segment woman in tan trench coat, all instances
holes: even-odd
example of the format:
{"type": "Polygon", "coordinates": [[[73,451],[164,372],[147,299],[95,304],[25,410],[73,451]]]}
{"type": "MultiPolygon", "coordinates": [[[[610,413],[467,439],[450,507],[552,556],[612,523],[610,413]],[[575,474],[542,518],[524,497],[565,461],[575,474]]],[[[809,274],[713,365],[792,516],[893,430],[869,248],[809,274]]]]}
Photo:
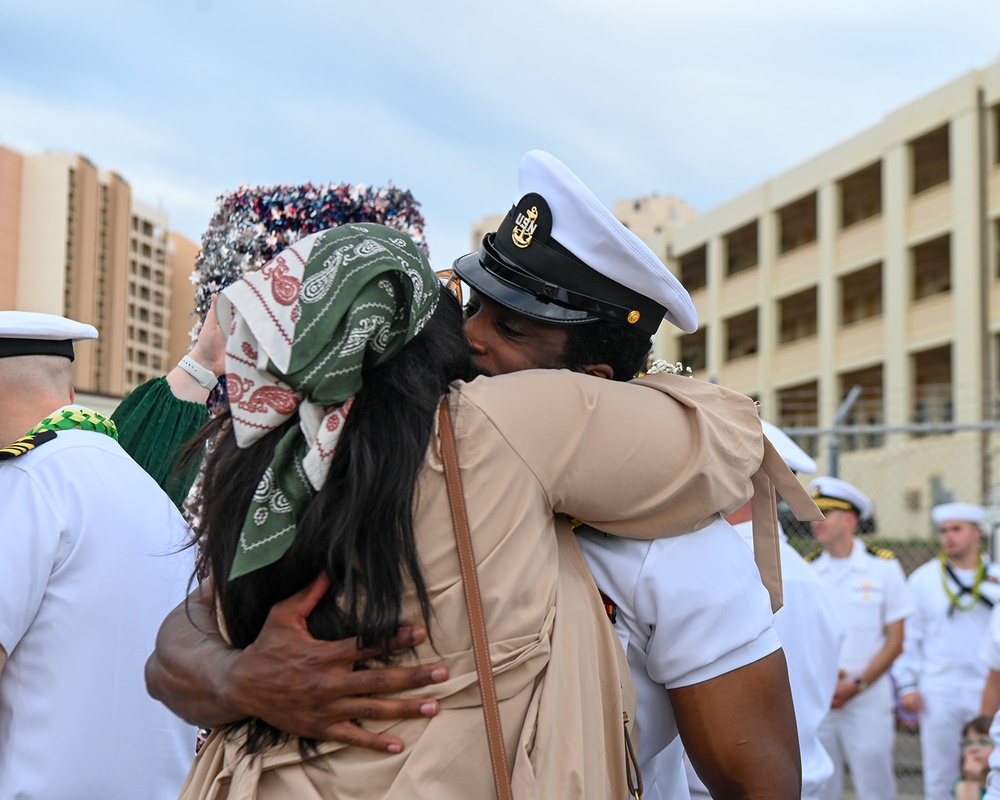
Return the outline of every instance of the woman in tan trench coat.
{"type": "Polygon", "coordinates": [[[472,381],[458,304],[440,289],[422,253],[400,233],[374,225],[349,225],[308,237],[226,290],[219,300],[219,320],[227,336],[227,379],[231,409],[213,428],[222,432],[206,466],[202,523],[222,628],[238,648],[253,642],[271,606],[327,572],[332,587],[308,620],[312,634],[329,640],[356,634],[365,645],[385,645],[401,621],[426,623],[430,640],[395,659],[400,664],[443,661],[450,679],[412,692],[440,701],[436,717],[367,724],[406,743],[402,753],[389,754],[287,737],[255,719],[214,731],[193,766],[181,797],[240,800],[245,798],[490,797],[493,780],[436,424],[441,399],[451,407],[515,797],[613,798],[626,796],[623,710],[634,718],[628,669],[566,519],[567,512],[613,535],[685,534],[745,502],[764,453],[753,401],[715,386],[667,375],[628,385],[563,371],[532,371],[472,381]]]}

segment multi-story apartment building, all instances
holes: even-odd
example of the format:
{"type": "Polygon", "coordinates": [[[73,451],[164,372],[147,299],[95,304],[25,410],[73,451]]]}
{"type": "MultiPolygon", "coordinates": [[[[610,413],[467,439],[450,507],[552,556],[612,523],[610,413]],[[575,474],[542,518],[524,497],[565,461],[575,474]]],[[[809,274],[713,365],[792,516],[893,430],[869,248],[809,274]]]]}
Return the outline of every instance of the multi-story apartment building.
{"type": "MultiPolygon", "coordinates": [[[[80,343],[73,376],[79,392],[116,399],[149,377],[163,373],[172,362],[171,332],[176,314],[171,305],[174,273],[191,274],[196,250],[193,243],[170,245],[167,214],[134,200],[129,182],[114,172],[100,170],[83,155],[67,153],[22,154],[0,146],[0,308],[60,314],[95,325],[102,335],[97,342],[80,343]]],[[[177,323],[186,333],[192,323],[184,313],[177,323]]],[[[193,306],[193,287],[187,286],[187,311],[193,306]]],[[[184,304],[183,292],[174,301],[178,308],[184,304]]]]}

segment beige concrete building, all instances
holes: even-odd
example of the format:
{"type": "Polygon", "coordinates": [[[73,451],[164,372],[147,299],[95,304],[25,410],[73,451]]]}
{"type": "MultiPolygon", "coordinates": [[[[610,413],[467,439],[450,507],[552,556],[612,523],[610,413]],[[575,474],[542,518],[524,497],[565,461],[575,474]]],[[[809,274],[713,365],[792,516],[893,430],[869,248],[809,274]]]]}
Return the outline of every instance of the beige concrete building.
{"type": "MultiPolygon", "coordinates": [[[[846,422],[893,428],[937,422],[956,428],[947,434],[873,433],[845,439],[839,475],[867,489],[898,531],[924,531],[929,508],[947,492],[955,499],[977,502],[999,480],[997,435],[977,429],[983,421],[997,421],[1000,336],[1000,66],[1000,62],[962,77],[890,113],[878,125],[712,210],[678,226],[662,255],[691,292],[700,316],[700,330],[690,337],[663,326],[655,344],[659,356],[691,365],[697,374],[759,398],[763,416],[783,427],[833,427],[838,408],[854,385],[863,390],[846,422]]],[[[801,437],[826,472],[829,454],[814,436],[801,437]]]]}
{"type": "MultiPolygon", "coordinates": [[[[690,290],[701,320],[698,332],[688,336],[664,324],[654,343],[655,356],[690,365],[698,378],[715,381],[760,399],[763,417],[783,427],[805,429],[799,440],[815,455],[822,473],[833,468],[830,442],[839,442],[837,473],[871,493],[882,521],[880,531],[887,536],[925,536],[929,531],[929,508],[944,499],[978,502],[1000,481],[1000,431],[982,430],[1000,419],[1000,62],[965,75],[888,114],[878,125],[699,216],[675,197],[643,197],[616,203],[613,212],[652,247],[690,290]],[[835,438],[830,433],[842,402],[855,385],[862,390],[844,424],[871,426],[865,432],[835,438]],[[933,423],[947,427],[946,434],[911,427],[933,423]]],[[[492,216],[473,227],[474,244],[501,219],[492,216]]]]}
{"type": "Polygon", "coordinates": [[[195,307],[195,286],[191,281],[191,275],[200,250],[200,246],[180,233],[170,231],[168,241],[167,257],[171,265],[170,331],[167,350],[167,359],[168,367],[174,365],[189,351],[192,341],[190,336],[194,323],[193,311],[195,307]]]}
{"type": "MultiPolygon", "coordinates": [[[[171,365],[169,347],[172,318],[171,299],[174,269],[189,275],[195,261],[189,249],[175,248],[188,263],[170,261],[167,214],[134,201],[128,181],[114,172],[100,170],[83,155],[67,153],[22,154],[0,146],[0,308],[60,314],[95,325],[102,335],[97,342],[80,344],[74,366],[74,378],[79,391],[116,399],[149,377],[162,373],[171,365]]],[[[183,319],[185,331],[191,322],[183,319]]]]}

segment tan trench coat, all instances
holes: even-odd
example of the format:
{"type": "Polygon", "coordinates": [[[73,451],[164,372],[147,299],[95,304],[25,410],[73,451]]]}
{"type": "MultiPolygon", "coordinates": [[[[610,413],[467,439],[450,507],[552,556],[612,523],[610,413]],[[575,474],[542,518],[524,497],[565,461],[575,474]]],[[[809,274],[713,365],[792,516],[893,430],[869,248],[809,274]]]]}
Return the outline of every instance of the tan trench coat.
{"type": "MultiPolygon", "coordinates": [[[[621,649],[564,514],[570,514],[608,533],[644,538],[688,533],[745,503],[765,453],[755,404],[743,395],[688,378],[666,375],[643,378],[649,389],[561,371],[530,371],[457,385],[450,395],[460,464],[477,563],[515,798],[626,798],[623,707],[634,721],[634,694],[621,649]]],[[[432,607],[431,640],[400,660],[402,664],[443,661],[449,669],[449,681],[408,693],[439,699],[442,710],[435,718],[365,723],[367,728],[401,737],[406,747],[397,756],[324,742],[318,758],[302,760],[296,739],[252,759],[240,754],[241,739],[216,730],[195,761],[181,797],[187,800],[249,800],[253,798],[487,798],[495,794],[438,439],[434,436],[428,449],[415,511],[416,539],[432,607]]],[[[415,597],[405,596],[404,620],[420,620],[415,597]]]]}

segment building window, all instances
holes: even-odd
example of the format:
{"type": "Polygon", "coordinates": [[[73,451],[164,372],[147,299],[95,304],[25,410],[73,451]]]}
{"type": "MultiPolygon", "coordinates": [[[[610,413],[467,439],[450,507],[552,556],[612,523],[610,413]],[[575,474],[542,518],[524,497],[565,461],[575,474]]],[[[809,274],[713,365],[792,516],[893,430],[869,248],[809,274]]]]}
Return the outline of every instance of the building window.
{"type": "Polygon", "coordinates": [[[724,241],[726,249],[726,275],[732,275],[757,265],[759,261],[758,246],[758,222],[754,221],[724,236],[724,241]]]}
{"type": "Polygon", "coordinates": [[[145,330],[139,330],[137,339],[139,343],[144,344],[148,342],[148,332],[145,330]]]}
{"type": "Polygon", "coordinates": [[[145,301],[148,301],[150,297],[150,291],[148,287],[142,286],[139,291],[140,293],[140,298],[145,301]]]}
{"type": "Polygon", "coordinates": [[[815,241],[817,237],[817,194],[813,193],[785,206],[777,211],[779,229],[780,233],[779,244],[779,253],[785,253],[815,241]]]}
{"type": "Polygon", "coordinates": [[[950,181],[949,140],[949,128],[947,124],[939,128],[911,141],[909,145],[912,181],[911,194],[915,195],[933,187],[950,181]]]}
{"type": "Polygon", "coordinates": [[[753,310],[731,317],[725,321],[727,342],[726,361],[732,361],[758,352],[758,309],[753,310]]]}
{"type": "Polygon", "coordinates": [[[953,420],[951,345],[912,354],[913,395],[912,421],[916,423],[947,423],[953,420]]]}
{"type": "Polygon", "coordinates": [[[138,231],[139,222],[137,217],[133,215],[131,218],[131,229],[134,231],[138,231]]]}
{"type": "Polygon", "coordinates": [[[848,274],[839,279],[840,297],[840,324],[846,326],[867,319],[882,315],[882,266],[881,262],[848,274]]]}
{"type": "Polygon", "coordinates": [[[815,456],[818,450],[818,441],[815,435],[797,435],[789,428],[818,427],[818,381],[805,383],[785,388],[777,391],[778,418],[774,423],[780,428],[784,430],[810,455],[815,456]]]}
{"type": "Polygon", "coordinates": [[[838,183],[840,199],[840,227],[845,228],[882,213],[882,166],[880,160],[859,171],[842,179],[838,183]]]}
{"type": "MultiPolygon", "coordinates": [[[[884,425],[884,406],[883,365],[878,365],[842,374],[838,378],[841,401],[855,385],[861,387],[861,392],[843,423],[848,426],[863,425],[884,425]]],[[[884,442],[884,434],[878,433],[847,434],[841,438],[841,443],[845,450],[869,449],[882,446],[884,442]]]]}
{"type": "Polygon", "coordinates": [[[702,288],[707,285],[707,245],[702,246],[679,257],[678,261],[680,266],[680,281],[689,292],[702,288]]]}
{"type": "Polygon", "coordinates": [[[778,304],[779,324],[779,343],[783,344],[814,336],[817,331],[817,286],[779,300],[778,304]]]}
{"type": "Polygon", "coordinates": [[[913,281],[912,286],[912,298],[917,300],[937,294],[949,292],[951,288],[950,275],[950,235],[946,235],[911,248],[911,260],[913,281]]]}
{"type": "Polygon", "coordinates": [[[682,364],[694,371],[704,370],[707,366],[707,329],[703,327],[693,333],[680,337],[680,360],[682,364]]]}

